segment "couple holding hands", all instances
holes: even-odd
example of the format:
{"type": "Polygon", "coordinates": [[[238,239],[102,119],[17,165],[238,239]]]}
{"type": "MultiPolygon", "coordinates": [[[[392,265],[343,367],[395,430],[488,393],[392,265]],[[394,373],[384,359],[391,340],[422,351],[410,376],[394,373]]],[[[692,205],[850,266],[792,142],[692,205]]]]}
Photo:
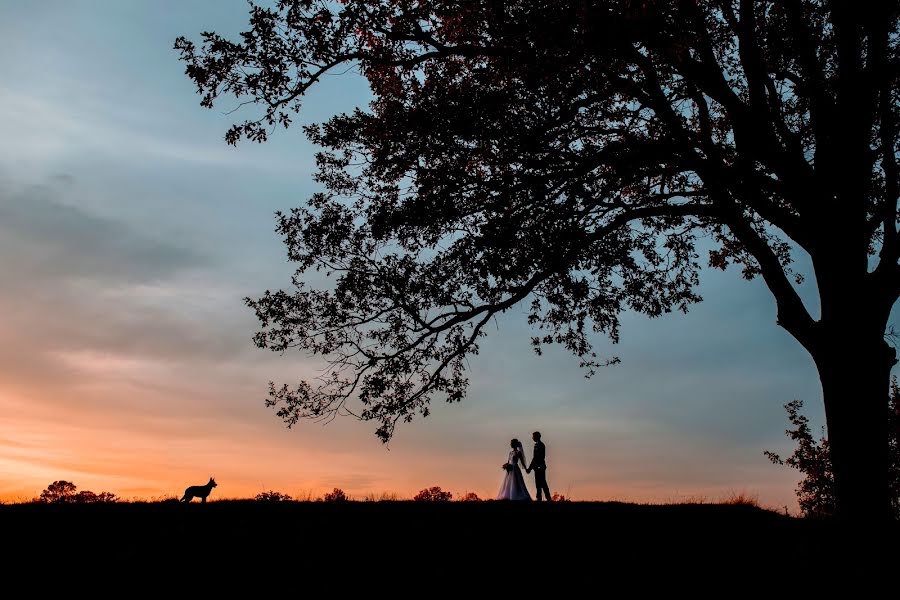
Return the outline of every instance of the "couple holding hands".
{"type": "Polygon", "coordinates": [[[546,447],[542,441],[540,432],[535,432],[531,435],[535,443],[531,464],[527,466],[522,443],[517,439],[511,440],[511,449],[507,461],[502,467],[506,473],[496,500],[515,500],[532,501],[531,496],[526,486],[522,470],[519,465],[528,473],[534,470],[537,501],[542,501],[542,492],[548,502],[552,500],[546,478],[546,447]]]}

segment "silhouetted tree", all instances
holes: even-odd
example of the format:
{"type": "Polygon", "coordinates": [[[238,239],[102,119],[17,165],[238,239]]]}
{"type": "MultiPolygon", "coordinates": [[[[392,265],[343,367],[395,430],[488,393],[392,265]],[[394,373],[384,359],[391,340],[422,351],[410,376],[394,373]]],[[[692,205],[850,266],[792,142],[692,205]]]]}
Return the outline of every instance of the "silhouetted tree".
{"type": "Polygon", "coordinates": [[[290,495],[271,490],[258,493],[255,497],[255,501],[268,502],[275,502],[290,501],[293,499],[290,495]]]}
{"type": "Polygon", "coordinates": [[[823,428],[822,436],[818,442],[814,439],[808,425],[808,419],[799,413],[803,404],[801,400],[795,400],[785,405],[789,419],[795,429],[786,430],[786,434],[799,444],[792,455],[785,460],[771,451],[765,451],[765,455],[775,464],[785,464],[802,472],[805,476],[798,485],[796,493],[801,510],[805,516],[831,516],[835,510],[834,482],[827,438],[825,437],[823,428]]]}
{"type": "Polygon", "coordinates": [[[77,487],[74,483],[62,480],[52,482],[46,489],[41,492],[39,499],[41,502],[54,503],[62,503],[73,502],[76,495],[76,491],[77,487]]]}
{"type": "Polygon", "coordinates": [[[473,492],[469,492],[457,499],[460,501],[469,502],[477,502],[481,500],[477,494],[473,492]]]}
{"type": "Polygon", "coordinates": [[[452,493],[448,491],[444,491],[438,486],[423,489],[414,496],[413,500],[418,501],[441,502],[452,500],[452,493]]]}
{"type": "Polygon", "coordinates": [[[810,353],[819,371],[825,403],[838,511],[847,516],[889,518],[888,448],[884,401],[896,352],[884,340],[887,319],[900,291],[897,146],[898,3],[809,0],[471,0],[344,0],[339,5],[316,0],[279,0],[272,9],[251,5],[251,28],[235,41],[204,32],[201,47],[182,37],[175,43],[206,108],[229,96],[263,111],[227,131],[226,141],[263,140],[278,126],[287,127],[309,89],[325,75],[359,67],[375,95],[369,107],[303,128],[311,141],[322,146],[316,179],[326,187],[305,206],[277,216],[290,259],[298,264],[294,291],[276,291],[248,301],[262,323],[255,343],[279,352],[294,347],[328,357],[332,376],[290,387],[271,384],[268,402],[290,426],[302,418],[329,418],[344,411],[379,423],[378,435],[387,442],[397,422],[426,414],[433,395],[458,402],[468,389],[463,366],[493,317],[529,299],[529,322],[541,330],[533,346],[559,342],[577,355],[590,374],[599,363],[588,338],[590,328],[618,341],[620,311],[628,309],[654,316],[698,302],[698,236],[712,240],[707,262],[715,269],[738,264],[747,280],[761,275],[777,304],[777,322],[810,353]],[[799,249],[811,258],[822,316],[814,319],[795,290],[791,254],[799,249]],[[311,289],[304,278],[313,269],[335,276],[334,285],[311,289]]]}
{"type": "Polygon", "coordinates": [[[340,502],[347,501],[348,497],[342,489],[338,488],[334,488],[332,492],[326,493],[323,498],[325,502],[340,502]]]}
{"type": "MultiPolygon", "coordinates": [[[[802,400],[795,400],[785,405],[790,422],[795,428],[786,430],[786,434],[793,440],[797,442],[797,446],[791,456],[785,459],[770,451],[763,452],[774,464],[787,465],[802,472],[804,477],[798,484],[796,491],[799,506],[804,515],[810,517],[832,516],[835,511],[835,502],[834,479],[829,444],[823,426],[820,440],[814,439],[808,424],[808,418],[800,413],[803,405],[802,400]]],[[[889,404],[889,443],[890,451],[889,474],[889,486],[894,517],[900,518],[900,387],[896,377],[892,377],[891,382],[889,404]]]]}
{"type": "Polygon", "coordinates": [[[41,494],[38,501],[52,503],[89,503],[116,502],[118,498],[115,494],[108,492],[95,493],[89,490],[76,491],[77,487],[74,483],[61,480],[51,483],[41,494]]]}
{"type": "Polygon", "coordinates": [[[72,498],[72,502],[77,503],[95,503],[100,501],[99,496],[95,493],[91,491],[87,490],[83,490],[76,493],[72,498]]]}

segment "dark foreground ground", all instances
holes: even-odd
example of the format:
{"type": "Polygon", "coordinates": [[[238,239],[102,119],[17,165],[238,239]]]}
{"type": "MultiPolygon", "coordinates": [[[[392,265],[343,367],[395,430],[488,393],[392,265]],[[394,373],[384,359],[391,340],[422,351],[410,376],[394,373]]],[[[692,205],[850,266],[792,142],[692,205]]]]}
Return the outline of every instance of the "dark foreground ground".
{"type": "Polygon", "coordinates": [[[300,592],[310,585],[361,586],[375,598],[393,596],[426,580],[434,593],[418,590],[427,597],[457,596],[459,591],[502,587],[504,580],[518,586],[572,591],[575,597],[608,595],[574,591],[609,589],[625,585],[641,598],[640,590],[663,587],[680,592],[702,589],[713,582],[731,584],[727,597],[777,584],[793,596],[805,597],[811,582],[851,581],[861,585],[874,579],[897,579],[900,525],[862,533],[845,531],[835,523],[797,519],[749,506],[703,505],[648,506],[617,503],[524,504],[495,502],[260,503],[249,501],[224,501],[205,504],[133,503],[82,505],[0,505],[3,573],[8,586],[19,577],[53,586],[55,575],[69,569],[98,578],[127,575],[144,586],[166,580],[239,586],[252,582],[300,592]]]}

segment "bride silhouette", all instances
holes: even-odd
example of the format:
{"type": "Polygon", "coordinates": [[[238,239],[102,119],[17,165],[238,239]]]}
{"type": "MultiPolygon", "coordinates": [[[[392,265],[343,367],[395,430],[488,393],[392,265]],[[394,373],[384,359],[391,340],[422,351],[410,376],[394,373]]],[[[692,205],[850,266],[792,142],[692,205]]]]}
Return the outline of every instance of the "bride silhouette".
{"type": "Polygon", "coordinates": [[[512,449],[509,454],[507,463],[502,466],[506,473],[498,495],[496,500],[514,500],[531,501],[532,499],[525,483],[523,474],[519,464],[524,468],[526,466],[522,444],[516,439],[512,439],[510,443],[512,449]]]}

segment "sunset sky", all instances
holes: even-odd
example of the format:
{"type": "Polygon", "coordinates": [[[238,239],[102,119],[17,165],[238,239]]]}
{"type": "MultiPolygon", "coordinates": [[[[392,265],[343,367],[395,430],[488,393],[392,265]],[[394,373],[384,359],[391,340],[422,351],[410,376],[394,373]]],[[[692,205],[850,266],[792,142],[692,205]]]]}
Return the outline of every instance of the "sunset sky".
{"type": "MultiPolygon", "coordinates": [[[[702,496],[712,500],[737,492],[756,494],[765,506],[797,508],[793,492],[799,473],[769,463],[762,451],[791,452],[784,403],[800,397],[816,431],[824,423],[820,389],[811,359],[775,322],[774,302],[761,281],[743,282],[738,271],[704,273],[700,294],[706,299],[689,312],[653,319],[625,313],[618,347],[597,337],[598,350],[623,360],[586,380],[572,355],[551,348],[540,358],[531,352],[524,306],[510,311],[489,334],[470,370],[470,394],[462,404],[435,405],[431,417],[400,427],[388,449],[374,435],[375,424],[339,419],[326,426],[304,422],[289,431],[264,403],[268,381],[292,382],[321,368],[319,359],[260,351],[250,341],[258,323],[241,299],[289,285],[292,271],[274,228],[273,212],[303,203],[317,188],[311,178],[315,150],[297,127],[279,132],[265,145],[226,146],[223,133],[238,116],[202,109],[172,45],[178,34],[196,38],[206,29],[234,35],[246,27],[247,8],[243,0],[131,2],[67,1],[4,2],[0,7],[0,423],[0,501],[29,500],[54,479],[73,480],[80,489],[107,490],[126,498],[171,496],[214,475],[220,483],[212,498],[251,496],[267,488],[305,497],[340,487],[356,497],[390,491],[407,496],[428,485],[493,498],[499,487],[509,439],[540,429],[548,446],[549,487],[580,500],[670,501],[702,496]]],[[[369,101],[365,80],[352,75],[327,78],[309,97],[299,121],[318,121],[369,101]]],[[[799,288],[812,307],[813,278],[799,288]]]]}

